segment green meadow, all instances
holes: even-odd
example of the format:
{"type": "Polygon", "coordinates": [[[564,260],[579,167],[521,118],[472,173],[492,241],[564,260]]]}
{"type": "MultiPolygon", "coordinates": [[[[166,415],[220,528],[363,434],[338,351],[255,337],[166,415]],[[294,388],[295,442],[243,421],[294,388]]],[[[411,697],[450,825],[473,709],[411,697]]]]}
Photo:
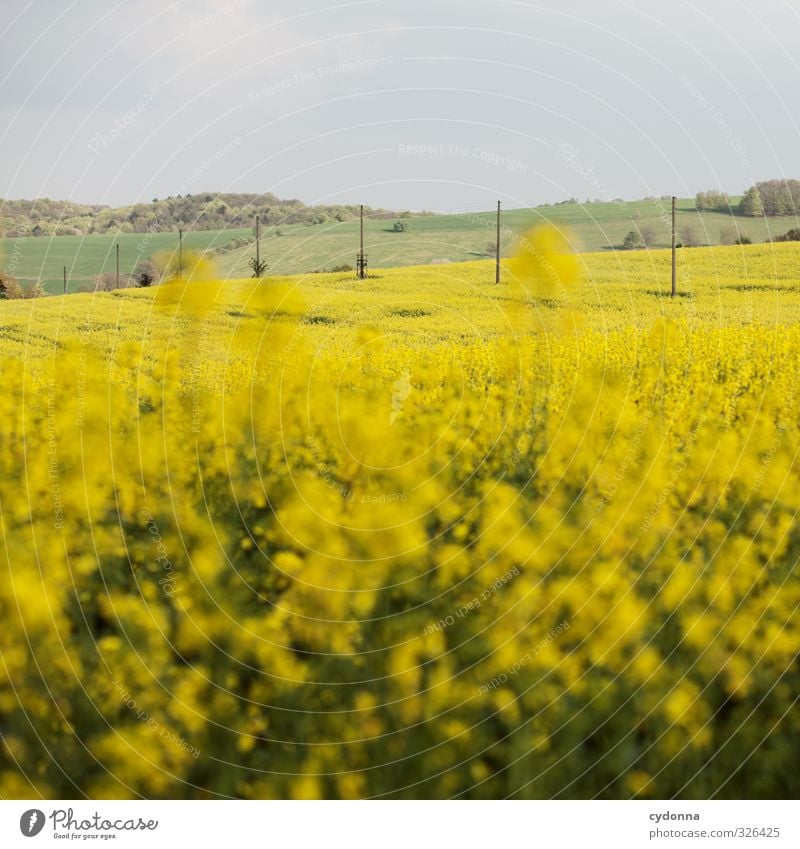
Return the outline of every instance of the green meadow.
{"type": "MultiPolygon", "coordinates": [[[[93,290],[98,275],[116,271],[115,245],[119,242],[121,286],[127,285],[138,265],[154,254],[177,252],[178,233],[2,238],[4,269],[24,285],[39,281],[53,294],[63,290],[63,268],[67,266],[68,292],[93,290]]],[[[566,230],[578,252],[620,249],[627,234],[634,229],[649,234],[650,247],[667,247],[670,243],[668,199],[584,204],[567,203],[503,211],[501,245],[503,255],[514,253],[520,235],[535,223],[550,222],[566,230]]],[[[470,261],[491,255],[495,234],[495,212],[491,209],[484,212],[412,216],[403,220],[409,225],[405,232],[394,232],[392,219],[366,220],[365,241],[370,267],[390,267],[470,261]]],[[[261,251],[268,264],[268,275],[301,274],[343,266],[354,266],[360,228],[357,220],[311,225],[302,224],[263,228],[261,251]]],[[[688,231],[697,244],[721,245],[734,229],[757,244],[800,224],[796,216],[749,218],[727,212],[697,211],[693,198],[678,201],[678,239],[688,231]]],[[[242,229],[184,232],[185,250],[213,251],[220,275],[228,277],[249,276],[248,260],[255,254],[252,230],[242,229]]]]}

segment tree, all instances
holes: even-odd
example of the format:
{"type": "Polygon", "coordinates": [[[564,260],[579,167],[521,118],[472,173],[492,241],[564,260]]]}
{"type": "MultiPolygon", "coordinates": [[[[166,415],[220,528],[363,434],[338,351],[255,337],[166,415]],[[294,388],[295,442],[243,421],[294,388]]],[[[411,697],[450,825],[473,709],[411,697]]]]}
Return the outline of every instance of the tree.
{"type": "Polygon", "coordinates": [[[748,189],[739,205],[740,214],[752,216],[795,214],[800,207],[800,181],[792,179],[788,180],[771,180],[759,182],[748,189]]]}
{"type": "Polygon", "coordinates": [[[22,291],[22,297],[26,299],[33,299],[45,296],[47,294],[41,282],[37,281],[36,283],[26,286],[22,291]]]}
{"type": "Polygon", "coordinates": [[[680,229],[679,234],[682,247],[696,247],[701,244],[694,227],[690,225],[686,225],[680,229]]]}
{"type": "Polygon", "coordinates": [[[740,235],[737,227],[733,225],[727,225],[721,228],[719,239],[721,245],[732,245],[737,244],[740,237],[740,235]]]}
{"type": "Polygon", "coordinates": [[[393,228],[393,232],[404,232],[409,229],[409,225],[407,221],[403,220],[398,220],[394,222],[393,228]]]}
{"type": "Polygon", "coordinates": [[[252,272],[252,278],[262,278],[267,270],[268,269],[268,265],[266,261],[262,259],[257,259],[256,257],[252,257],[248,260],[248,264],[252,272]]]}
{"type": "Polygon", "coordinates": [[[23,292],[16,279],[0,271],[0,300],[4,300],[19,299],[23,297],[23,292]]]}
{"type": "Polygon", "coordinates": [[[640,233],[636,230],[630,230],[623,240],[623,248],[628,250],[640,248],[644,246],[640,233]]]}
{"type": "Polygon", "coordinates": [[[760,217],[764,215],[765,211],[759,190],[756,186],[752,186],[747,191],[740,202],[738,208],[740,214],[752,217],[760,217]]]}
{"type": "Polygon", "coordinates": [[[656,237],[654,227],[647,225],[645,225],[639,228],[640,237],[644,247],[649,248],[654,244],[656,237]]]}
{"type": "Polygon", "coordinates": [[[703,210],[726,209],[729,207],[729,199],[727,194],[719,190],[711,189],[712,190],[698,192],[696,196],[696,206],[698,210],[703,210]]]}

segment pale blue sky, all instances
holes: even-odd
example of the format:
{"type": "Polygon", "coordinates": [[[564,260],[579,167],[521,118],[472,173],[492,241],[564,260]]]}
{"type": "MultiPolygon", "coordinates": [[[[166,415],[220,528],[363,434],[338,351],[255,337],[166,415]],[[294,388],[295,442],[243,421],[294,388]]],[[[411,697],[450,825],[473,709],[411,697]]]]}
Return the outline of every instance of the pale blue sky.
{"type": "Polygon", "coordinates": [[[514,207],[566,198],[691,194],[716,185],[736,194],[757,179],[799,175],[800,119],[795,113],[800,77],[800,13],[786,0],[762,0],[757,4],[726,0],[563,1],[544,4],[511,0],[374,0],[328,3],[317,0],[126,0],[3,0],[0,28],[0,194],[8,198],[45,197],[114,204],[197,191],[270,191],[310,202],[359,202],[396,208],[469,209],[490,206],[497,197],[514,207]]]}

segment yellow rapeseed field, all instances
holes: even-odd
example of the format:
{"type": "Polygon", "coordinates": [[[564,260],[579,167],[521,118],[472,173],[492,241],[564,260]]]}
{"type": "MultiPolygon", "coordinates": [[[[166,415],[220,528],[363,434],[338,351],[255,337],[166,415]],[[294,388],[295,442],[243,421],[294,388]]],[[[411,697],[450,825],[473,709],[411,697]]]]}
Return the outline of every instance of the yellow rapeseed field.
{"type": "Polygon", "coordinates": [[[796,797],[800,634],[798,416],[800,409],[800,247],[787,244],[680,251],[679,298],[669,299],[669,252],[648,251],[563,257],[546,239],[530,255],[508,263],[499,287],[488,262],[375,271],[367,282],[342,273],[260,281],[182,280],[153,289],[0,303],[3,392],[0,398],[0,611],[0,797],[9,798],[605,797],[796,797]]]}

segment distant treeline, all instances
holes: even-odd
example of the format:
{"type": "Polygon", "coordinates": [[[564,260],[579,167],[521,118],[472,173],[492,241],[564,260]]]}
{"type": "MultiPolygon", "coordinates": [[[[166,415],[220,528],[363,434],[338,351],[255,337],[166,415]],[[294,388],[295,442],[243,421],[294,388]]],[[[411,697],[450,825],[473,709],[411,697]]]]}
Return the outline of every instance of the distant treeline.
{"type": "Polygon", "coordinates": [[[697,210],[734,211],[743,216],[755,217],[787,215],[797,215],[800,211],[800,181],[791,179],[774,179],[756,183],[748,189],[734,209],[727,194],[718,190],[711,190],[697,193],[695,201],[697,210]]]}
{"type": "MultiPolygon", "coordinates": [[[[0,234],[10,237],[124,233],[173,232],[179,229],[212,230],[252,226],[256,215],[260,215],[263,226],[302,224],[311,225],[356,218],[359,214],[359,205],[325,205],[309,206],[297,199],[285,200],[270,194],[223,194],[201,193],[159,199],[155,198],[151,202],[116,208],[98,205],[82,205],[66,201],[38,200],[0,201],[0,234]]],[[[393,218],[407,213],[365,207],[365,213],[372,218],[393,218]]]]}
{"type": "Polygon", "coordinates": [[[770,180],[757,183],[747,191],[739,205],[739,210],[741,214],[752,216],[797,214],[800,209],[800,180],[770,180]]]}

